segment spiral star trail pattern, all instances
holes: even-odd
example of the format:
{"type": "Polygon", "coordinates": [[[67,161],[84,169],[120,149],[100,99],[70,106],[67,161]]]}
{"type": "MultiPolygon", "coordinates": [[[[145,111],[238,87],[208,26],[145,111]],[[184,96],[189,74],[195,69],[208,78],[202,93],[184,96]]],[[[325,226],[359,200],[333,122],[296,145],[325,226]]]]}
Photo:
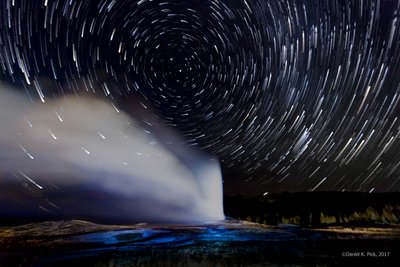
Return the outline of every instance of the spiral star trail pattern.
{"type": "Polygon", "coordinates": [[[167,124],[181,131],[188,145],[195,146],[219,156],[223,166],[225,193],[257,194],[269,191],[312,191],[324,190],[377,192],[399,190],[400,160],[400,97],[400,43],[399,20],[400,2],[388,0],[374,1],[322,1],[200,0],[174,1],[142,0],[138,1],[110,0],[91,1],[67,0],[50,0],[36,1],[2,0],[0,4],[0,64],[2,80],[22,85],[28,95],[38,101],[87,90],[104,94],[116,101],[138,95],[143,107],[152,106],[156,115],[167,124]]]}

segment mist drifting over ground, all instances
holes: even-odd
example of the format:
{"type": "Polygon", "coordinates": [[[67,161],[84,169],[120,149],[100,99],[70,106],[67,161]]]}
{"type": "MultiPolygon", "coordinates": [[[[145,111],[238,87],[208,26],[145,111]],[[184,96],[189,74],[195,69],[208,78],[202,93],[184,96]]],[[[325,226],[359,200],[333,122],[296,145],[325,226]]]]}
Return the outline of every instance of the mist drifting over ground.
{"type": "MultiPolygon", "coordinates": [[[[224,219],[222,203],[222,183],[220,167],[217,160],[188,148],[177,142],[166,144],[162,141],[166,139],[160,128],[152,132],[141,127],[139,122],[128,115],[106,100],[85,96],[81,97],[71,96],[49,101],[31,103],[27,97],[6,86],[0,85],[0,183],[2,188],[17,188],[21,184],[27,193],[3,192],[0,204],[3,215],[24,216],[35,216],[39,217],[43,214],[70,218],[133,221],[158,221],[183,222],[224,219]]],[[[171,140],[179,140],[179,137],[171,137],[171,140]]]]}

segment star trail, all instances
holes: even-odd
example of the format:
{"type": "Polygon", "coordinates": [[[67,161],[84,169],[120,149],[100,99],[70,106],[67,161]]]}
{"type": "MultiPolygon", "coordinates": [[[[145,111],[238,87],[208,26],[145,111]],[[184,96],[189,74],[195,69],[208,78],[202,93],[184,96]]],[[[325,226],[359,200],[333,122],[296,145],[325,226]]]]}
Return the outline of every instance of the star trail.
{"type": "Polygon", "coordinates": [[[86,91],[107,96],[120,108],[129,110],[130,101],[139,101],[142,107],[169,126],[181,132],[187,145],[197,147],[219,157],[223,168],[225,194],[263,194],[278,191],[317,191],[322,190],[376,192],[399,191],[400,163],[400,41],[399,22],[400,2],[389,0],[366,1],[360,0],[345,1],[329,0],[324,1],[200,0],[175,1],[161,0],[102,0],[98,1],[68,0],[1,0],[0,5],[0,78],[2,82],[18,85],[32,101],[40,102],[86,91]]]}

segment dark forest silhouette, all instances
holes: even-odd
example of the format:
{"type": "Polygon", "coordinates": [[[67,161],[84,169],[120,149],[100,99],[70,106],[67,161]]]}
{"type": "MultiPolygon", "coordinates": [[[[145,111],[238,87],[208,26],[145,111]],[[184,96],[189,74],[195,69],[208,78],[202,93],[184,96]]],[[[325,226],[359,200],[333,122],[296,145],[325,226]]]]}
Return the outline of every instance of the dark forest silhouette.
{"type": "Polygon", "coordinates": [[[400,193],[368,193],[346,192],[309,192],[291,193],[285,192],[281,194],[272,194],[264,196],[253,197],[235,196],[227,196],[224,200],[225,212],[226,216],[265,224],[274,225],[282,223],[298,224],[307,227],[316,227],[324,225],[363,225],[365,226],[377,224],[396,224],[400,222],[400,193]]]}

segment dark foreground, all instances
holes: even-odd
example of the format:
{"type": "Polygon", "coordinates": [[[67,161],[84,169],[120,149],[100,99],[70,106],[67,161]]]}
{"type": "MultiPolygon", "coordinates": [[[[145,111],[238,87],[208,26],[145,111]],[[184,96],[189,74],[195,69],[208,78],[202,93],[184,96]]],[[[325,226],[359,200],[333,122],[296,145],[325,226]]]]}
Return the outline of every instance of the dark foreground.
{"type": "Polygon", "coordinates": [[[81,221],[63,221],[38,223],[12,227],[0,227],[0,266],[272,266],[328,266],[341,265],[347,262],[377,264],[394,265],[400,258],[400,228],[387,226],[383,227],[354,228],[334,227],[319,229],[308,229],[292,225],[264,226],[243,221],[228,221],[198,225],[155,225],[113,226],[99,225],[81,221]]]}

